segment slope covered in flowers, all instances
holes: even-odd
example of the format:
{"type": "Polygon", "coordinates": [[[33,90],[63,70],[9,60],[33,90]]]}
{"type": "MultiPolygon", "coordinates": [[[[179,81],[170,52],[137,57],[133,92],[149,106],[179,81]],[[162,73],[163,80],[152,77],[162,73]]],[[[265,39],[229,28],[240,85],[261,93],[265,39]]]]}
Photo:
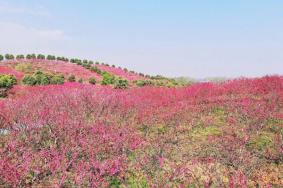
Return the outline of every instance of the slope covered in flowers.
{"type": "Polygon", "coordinates": [[[63,74],[66,78],[70,76],[70,75],[74,75],[78,78],[83,78],[81,79],[87,80],[91,77],[93,77],[100,81],[101,77],[96,73],[84,68],[81,66],[71,63],[63,61],[57,60],[51,60],[43,59],[45,60],[39,59],[22,59],[20,60],[10,60],[0,63],[0,67],[2,65],[10,66],[8,67],[14,68],[19,64],[31,64],[33,70],[41,70],[46,72],[63,74]]]}
{"type": "Polygon", "coordinates": [[[0,74],[12,75],[16,77],[18,79],[22,79],[24,75],[23,73],[16,70],[8,66],[1,66],[0,64],[0,74]]]}
{"type": "Polygon", "coordinates": [[[158,88],[154,87],[132,88],[125,90],[115,90],[110,87],[86,85],[77,83],[69,83],[62,85],[39,86],[31,87],[16,86],[11,90],[10,98],[0,101],[0,127],[2,131],[0,138],[0,186],[10,186],[19,187],[40,186],[53,187],[57,186],[72,187],[221,187],[279,187],[283,185],[283,147],[282,143],[283,129],[283,76],[272,76],[255,79],[241,79],[229,81],[221,84],[209,83],[195,84],[191,86],[182,88],[158,88]]]}

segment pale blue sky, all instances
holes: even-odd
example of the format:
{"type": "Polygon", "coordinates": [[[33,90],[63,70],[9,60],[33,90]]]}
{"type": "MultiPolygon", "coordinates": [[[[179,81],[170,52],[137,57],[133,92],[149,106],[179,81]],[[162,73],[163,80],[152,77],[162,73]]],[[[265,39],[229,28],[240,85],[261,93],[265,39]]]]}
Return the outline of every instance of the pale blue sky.
{"type": "Polygon", "coordinates": [[[268,74],[283,74],[283,1],[279,0],[175,0],[80,0],[73,1],[61,0],[12,0],[6,1],[0,0],[0,53],[41,53],[93,59],[128,68],[136,71],[155,75],[160,74],[168,76],[186,76],[198,78],[217,76],[235,77],[240,76],[260,76],[268,74]]]}

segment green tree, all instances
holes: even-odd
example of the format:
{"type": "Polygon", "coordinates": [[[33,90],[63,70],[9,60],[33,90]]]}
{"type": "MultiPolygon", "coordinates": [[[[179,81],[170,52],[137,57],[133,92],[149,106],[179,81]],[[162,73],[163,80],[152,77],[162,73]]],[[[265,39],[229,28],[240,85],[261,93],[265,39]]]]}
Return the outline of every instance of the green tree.
{"type": "Polygon", "coordinates": [[[38,54],[37,57],[37,59],[45,59],[45,55],[41,54],[38,54]]]}
{"type": "Polygon", "coordinates": [[[10,54],[5,54],[5,59],[10,60],[14,59],[14,55],[10,54]]]}
{"type": "Polygon", "coordinates": [[[56,57],[52,55],[48,55],[47,58],[49,60],[55,60],[56,58],[56,57]]]}
{"type": "Polygon", "coordinates": [[[24,59],[26,57],[23,55],[18,55],[17,54],[16,59],[24,59]]]}
{"type": "Polygon", "coordinates": [[[4,56],[2,55],[0,55],[0,61],[3,61],[4,60],[4,56]]]}

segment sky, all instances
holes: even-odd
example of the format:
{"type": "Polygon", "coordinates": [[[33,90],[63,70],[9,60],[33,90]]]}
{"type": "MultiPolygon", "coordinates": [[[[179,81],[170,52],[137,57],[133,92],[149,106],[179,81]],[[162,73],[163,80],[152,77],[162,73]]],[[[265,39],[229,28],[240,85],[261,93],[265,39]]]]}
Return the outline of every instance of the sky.
{"type": "Polygon", "coordinates": [[[283,75],[283,0],[277,0],[177,0],[53,0],[0,0],[0,54],[10,53],[15,54],[40,53],[69,57],[75,57],[108,63],[127,68],[135,71],[153,75],[159,74],[170,77],[185,76],[196,78],[217,77],[255,77],[274,74],[283,75]]]}

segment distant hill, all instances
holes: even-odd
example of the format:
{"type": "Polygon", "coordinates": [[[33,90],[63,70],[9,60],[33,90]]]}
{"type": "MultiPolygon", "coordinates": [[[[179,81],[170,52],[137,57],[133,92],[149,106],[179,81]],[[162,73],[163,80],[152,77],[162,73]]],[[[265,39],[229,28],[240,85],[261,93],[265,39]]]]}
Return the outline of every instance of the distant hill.
{"type": "MultiPolygon", "coordinates": [[[[7,54],[5,55],[0,55],[0,74],[9,74],[16,77],[19,85],[29,85],[36,84],[35,81],[31,82],[30,81],[39,71],[44,74],[47,78],[52,76],[60,76],[64,78],[64,82],[72,82],[89,83],[101,85],[111,85],[117,88],[124,88],[137,86],[138,87],[146,86],[169,87],[182,86],[188,83],[187,81],[176,79],[171,79],[161,76],[152,76],[130,71],[126,68],[118,67],[116,66],[84,59],[84,60],[76,58],[57,57],[52,55],[32,54],[22,55],[17,55],[7,54]],[[26,82],[27,79],[30,82],[26,82]]],[[[44,85],[48,84],[49,82],[45,80],[44,85]]]]}

